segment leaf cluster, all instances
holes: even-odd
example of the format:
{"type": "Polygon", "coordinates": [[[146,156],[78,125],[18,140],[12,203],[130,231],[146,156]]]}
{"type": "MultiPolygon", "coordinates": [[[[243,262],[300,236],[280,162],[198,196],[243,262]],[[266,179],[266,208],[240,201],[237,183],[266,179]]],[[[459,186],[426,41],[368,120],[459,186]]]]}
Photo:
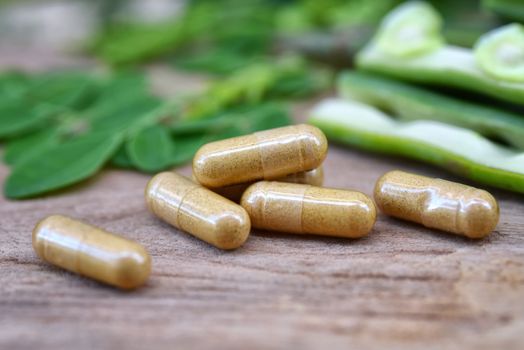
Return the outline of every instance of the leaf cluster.
{"type": "MultiPolygon", "coordinates": [[[[166,101],[152,95],[145,75],[137,72],[125,72],[103,77],[77,72],[57,72],[30,76],[19,73],[6,73],[0,76],[0,140],[5,144],[3,157],[5,162],[11,166],[11,172],[4,185],[4,194],[10,198],[24,198],[39,195],[71,185],[93,176],[106,164],[148,172],[157,172],[189,161],[200,146],[211,141],[289,124],[290,120],[285,107],[268,99],[253,100],[248,98],[231,99],[227,104],[214,103],[215,108],[204,115],[192,111],[193,120],[188,118],[189,114],[182,107],[204,99],[204,97],[166,101]]],[[[267,86],[268,91],[274,91],[278,85],[267,86]]],[[[250,93],[235,90],[242,96],[250,93]]]]}
{"type": "Polygon", "coordinates": [[[329,30],[340,27],[374,26],[386,12],[401,1],[399,0],[378,0],[374,1],[360,0],[329,0],[320,2],[315,0],[191,0],[178,16],[158,23],[141,23],[137,21],[114,21],[105,26],[92,41],[90,50],[104,61],[114,66],[134,64],[169,55],[174,55],[174,62],[179,68],[195,69],[222,74],[251,63],[272,53],[275,43],[279,37],[290,34],[303,34],[317,30],[329,30]]]}

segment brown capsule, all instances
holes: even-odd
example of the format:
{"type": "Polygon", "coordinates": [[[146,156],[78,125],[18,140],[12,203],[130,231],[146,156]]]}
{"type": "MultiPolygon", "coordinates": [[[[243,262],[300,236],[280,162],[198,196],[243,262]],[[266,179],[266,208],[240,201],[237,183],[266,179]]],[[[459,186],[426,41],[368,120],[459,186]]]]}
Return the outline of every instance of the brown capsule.
{"type": "MultiPolygon", "coordinates": [[[[304,184],[308,184],[316,186],[322,186],[324,178],[324,174],[322,166],[318,167],[318,168],[308,171],[292,174],[279,179],[276,181],[283,182],[304,184]]],[[[217,188],[211,189],[214,192],[237,203],[241,200],[242,195],[249,186],[253,184],[252,182],[250,183],[246,183],[217,188]]]]}
{"type": "Polygon", "coordinates": [[[248,237],[251,225],[249,217],[243,208],[236,204],[178,174],[170,172],[163,172],[153,177],[148,183],[145,195],[148,208],[155,215],[179,229],[187,232],[221,249],[234,249],[240,247],[248,237]]]}
{"type": "Polygon", "coordinates": [[[497,225],[499,218],[499,209],[498,204],[494,197],[486,191],[458,183],[399,171],[391,171],[383,175],[377,182],[374,191],[374,198],[380,210],[387,215],[419,223],[425,226],[473,238],[482,238],[491,233],[497,225]]]}
{"type": "Polygon", "coordinates": [[[241,204],[247,211],[251,219],[253,227],[275,231],[355,238],[364,236],[370,232],[376,220],[376,211],[373,202],[363,193],[352,191],[317,187],[309,185],[262,181],[254,184],[248,188],[242,197],[241,204]]]}
{"type": "Polygon", "coordinates": [[[293,183],[302,184],[308,184],[314,186],[322,186],[324,181],[324,171],[322,165],[317,168],[307,171],[291,174],[286,176],[282,178],[277,179],[276,181],[281,182],[293,183]]]}
{"type": "Polygon", "coordinates": [[[325,158],[327,151],[327,140],[321,130],[313,126],[302,124],[263,131],[248,135],[210,143],[201,147],[195,156],[193,162],[193,172],[199,183],[208,188],[214,188],[266,179],[275,179],[295,173],[309,170],[319,167],[325,158]]]}
{"type": "Polygon", "coordinates": [[[65,269],[123,289],[135,288],[145,283],[150,273],[151,267],[151,258],[145,249],[137,243],[73,219],[59,215],[52,215],[39,222],[35,227],[32,234],[32,241],[33,247],[38,256],[47,262],[65,269]]]}

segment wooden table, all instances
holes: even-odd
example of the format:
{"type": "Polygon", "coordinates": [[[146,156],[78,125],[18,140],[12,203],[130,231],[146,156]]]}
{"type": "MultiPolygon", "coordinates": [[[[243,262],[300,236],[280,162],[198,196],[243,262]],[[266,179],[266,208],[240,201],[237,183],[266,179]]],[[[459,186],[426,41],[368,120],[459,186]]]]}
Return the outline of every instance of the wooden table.
{"type": "MultiPolygon", "coordinates": [[[[92,180],[53,196],[25,201],[0,200],[0,349],[239,349],[524,349],[524,204],[521,196],[497,190],[491,191],[500,201],[501,219],[496,231],[485,240],[475,241],[435,231],[380,215],[372,233],[366,238],[354,240],[254,232],[243,247],[233,252],[220,251],[156,219],[145,208],[143,190],[149,176],[134,172],[109,169],[92,180]],[[65,214],[118,233],[144,244],[153,258],[152,276],[146,286],[133,292],[122,292],[50,266],[36,257],[31,245],[31,231],[37,220],[54,213],[65,214]]],[[[398,169],[460,181],[444,172],[409,161],[363,153],[331,145],[325,168],[327,186],[360,190],[370,195],[377,177],[389,170],[398,169]]],[[[296,120],[303,119],[308,106],[295,109],[296,120]]],[[[0,165],[0,182],[9,174],[7,168],[0,165]]],[[[191,168],[185,167],[179,170],[188,175],[191,168]]]]}

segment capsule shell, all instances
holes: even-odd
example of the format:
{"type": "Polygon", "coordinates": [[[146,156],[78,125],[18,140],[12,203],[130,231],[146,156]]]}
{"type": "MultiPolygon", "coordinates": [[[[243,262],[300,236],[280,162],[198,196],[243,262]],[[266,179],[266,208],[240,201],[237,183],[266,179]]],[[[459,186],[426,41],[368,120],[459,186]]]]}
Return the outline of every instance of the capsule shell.
{"type": "Polygon", "coordinates": [[[163,172],[153,177],[147,185],[145,196],[148,209],[155,215],[179,229],[187,232],[221,249],[234,249],[240,247],[248,237],[251,225],[250,220],[245,210],[237,204],[203,187],[180,175],[170,172],[163,172]]]}
{"type": "Polygon", "coordinates": [[[72,272],[124,289],[135,288],[145,283],[150,273],[151,267],[151,259],[145,248],[137,243],[84,223],[61,215],[52,215],[39,222],[35,227],[32,234],[32,241],[33,247],[38,256],[48,262],[72,272]]]}
{"type": "Polygon", "coordinates": [[[241,204],[249,214],[253,227],[275,231],[304,234],[313,234],[331,236],[355,238],[361,237],[369,233],[376,221],[376,209],[369,197],[359,192],[317,187],[309,185],[262,181],[254,184],[248,188],[242,197],[241,204]]]}
{"type": "Polygon", "coordinates": [[[327,151],[327,139],[320,129],[309,125],[301,124],[263,131],[248,135],[210,143],[201,147],[195,156],[193,162],[193,172],[199,183],[208,188],[214,188],[227,186],[235,184],[251,182],[264,179],[271,180],[286,176],[290,174],[306,171],[319,167],[325,158],[327,151]]]}
{"type": "Polygon", "coordinates": [[[441,230],[472,238],[481,238],[486,236],[494,230],[499,220],[499,209],[498,204],[494,197],[486,191],[462,184],[444,180],[427,177],[400,171],[392,171],[385,174],[377,181],[374,192],[374,199],[380,210],[387,215],[419,223],[427,227],[441,230]]]}
{"type": "Polygon", "coordinates": [[[302,184],[308,184],[314,186],[322,186],[324,181],[324,171],[322,165],[317,168],[307,171],[296,173],[291,174],[277,180],[275,181],[282,182],[302,184]]]}
{"type": "MultiPolygon", "coordinates": [[[[309,171],[291,174],[282,178],[281,178],[276,181],[283,182],[304,184],[308,184],[316,186],[322,186],[324,178],[324,174],[322,166],[317,168],[309,171]]],[[[252,182],[250,183],[245,183],[223,187],[210,189],[214,192],[237,203],[239,202],[243,194],[249,186],[253,184],[252,182]]]]}

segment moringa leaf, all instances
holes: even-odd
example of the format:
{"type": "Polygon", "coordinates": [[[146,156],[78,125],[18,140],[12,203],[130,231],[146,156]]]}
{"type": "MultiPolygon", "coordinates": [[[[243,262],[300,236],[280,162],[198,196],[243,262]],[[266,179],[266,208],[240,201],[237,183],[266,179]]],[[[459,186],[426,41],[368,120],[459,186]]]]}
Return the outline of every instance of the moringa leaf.
{"type": "Polygon", "coordinates": [[[302,97],[325,88],[329,85],[331,77],[326,71],[314,70],[306,64],[304,60],[296,56],[285,56],[277,60],[256,62],[234,72],[225,78],[217,81],[211,85],[205,93],[189,102],[186,108],[187,118],[192,119],[208,118],[220,111],[241,105],[250,104],[254,105],[277,98],[282,99],[296,97],[302,97]]]}
{"type": "Polygon", "coordinates": [[[101,133],[91,133],[47,149],[43,152],[16,165],[4,184],[4,194],[10,198],[25,198],[35,196],[79,182],[95,174],[117,150],[122,140],[122,134],[116,133],[99,132],[101,133]]]}
{"type": "Polygon", "coordinates": [[[60,140],[57,127],[50,127],[34,132],[23,137],[11,140],[5,148],[4,157],[5,162],[10,165],[14,165],[39,153],[50,147],[57,146],[60,140]]]}
{"type": "Polygon", "coordinates": [[[91,102],[94,97],[96,86],[95,80],[85,73],[77,72],[59,71],[57,72],[45,73],[30,80],[28,88],[24,95],[24,97],[28,103],[43,103],[72,108],[84,108],[91,102]]]}
{"type": "Polygon", "coordinates": [[[268,103],[257,106],[256,108],[252,107],[245,118],[240,119],[239,122],[235,125],[234,129],[238,130],[240,136],[242,135],[259,131],[290,125],[292,121],[286,109],[281,104],[275,103],[268,103]]]}
{"type": "Polygon", "coordinates": [[[213,140],[211,136],[206,134],[199,134],[201,135],[182,136],[178,136],[173,139],[175,151],[171,160],[171,165],[181,165],[190,161],[191,161],[194,155],[198,150],[201,147],[205,144],[213,140]]]}
{"type": "Polygon", "coordinates": [[[82,117],[89,121],[92,128],[99,130],[116,129],[124,129],[133,125],[136,121],[140,121],[145,118],[148,113],[152,111],[160,105],[160,101],[158,98],[151,96],[144,74],[131,71],[132,72],[121,72],[116,74],[104,83],[100,90],[97,100],[87,109],[82,112],[82,117]]]}
{"type": "Polygon", "coordinates": [[[87,109],[82,112],[82,116],[89,120],[95,121],[93,120],[111,119],[116,114],[125,109],[130,105],[135,106],[143,103],[145,104],[152,100],[149,96],[134,92],[129,92],[131,93],[114,94],[110,96],[103,96],[87,109]]]}
{"type": "Polygon", "coordinates": [[[301,98],[309,96],[329,87],[333,79],[332,75],[328,70],[314,69],[304,69],[301,71],[290,72],[283,76],[279,77],[268,94],[268,98],[276,98],[276,99],[284,97],[293,98],[301,98]]]}
{"type": "Polygon", "coordinates": [[[171,165],[179,165],[184,163],[190,161],[198,149],[206,143],[242,135],[249,134],[254,132],[288,125],[292,122],[286,110],[279,104],[271,103],[267,103],[257,106],[244,106],[228,111],[222,112],[212,119],[190,120],[182,120],[172,126],[171,131],[174,136],[175,152],[171,165]]]}
{"type": "Polygon", "coordinates": [[[157,108],[161,106],[161,102],[156,98],[149,96],[143,96],[139,98],[137,97],[124,104],[116,104],[113,106],[107,106],[107,108],[102,111],[99,109],[94,110],[96,106],[91,110],[86,111],[85,114],[90,121],[92,130],[99,131],[123,131],[132,127],[150,117],[150,113],[153,113],[157,108]]]}
{"type": "Polygon", "coordinates": [[[150,96],[150,89],[146,75],[142,72],[134,71],[122,71],[115,73],[103,81],[100,87],[98,97],[96,101],[96,106],[100,105],[115,104],[121,101],[123,102],[132,98],[146,95],[150,96]]]}
{"type": "Polygon", "coordinates": [[[205,133],[219,134],[227,131],[231,132],[235,132],[240,135],[256,131],[288,125],[292,122],[285,109],[280,104],[268,102],[256,105],[251,104],[229,109],[215,114],[205,119],[192,119],[180,120],[174,123],[171,127],[171,131],[173,135],[187,135],[205,133]]]}
{"type": "Polygon", "coordinates": [[[89,104],[94,94],[94,81],[86,75],[78,73],[61,72],[59,73],[48,73],[27,80],[25,89],[19,89],[18,93],[12,94],[8,98],[0,99],[0,138],[18,136],[32,131],[45,125],[46,121],[61,114],[71,112],[71,108],[81,108],[89,104]]]}
{"type": "Polygon", "coordinates": [[[259,57],[255,55],[248,55],[244,52],[236,52],[222,48],[214,50],[208,50],[208,52],[196,52],[180,54],[175,57],[174,62],[175,66],[180,69],[192,72],[203,72],[220,75],[230,74],[236,70],[245,68],[247,66],[256,62],[259,57]]]}
{"type": "Polygon", "coordinates": [[[179,22],[170,21],[165,23],[156,23],[149,26],[141,25],[132,25],[128,24],[112,28],[107,32],[100,36],[95,44],[94,51],[106,61],[112,65],[122,65],[135,63],[158,55],[168,51],[172,47],[176,47],[185,41],[184,29],[179,22]]]}
{"type": "Polygon", "coordinates": [[[28,133],[44,125],[46,121],[59,112],[61,108],[56,106],[48,105],[31,106],[26,104],[22,99],[15,98],[0,105],[0,138],[19,136],[19,135],[28,133]]]}
{"type": "Polygon", "coordinates": [[[9,99],[20,96],[24,92],[27,87],[28,80],[27,76],[22,73],[14,71],[1,73],[0,76],[0,102],[5,98],[9,99]]]}
{"type": "Polygon", "coordinates": [[[104,82],[101,87],[101,91],[104,93],[110,93],[114,94],[123,91],[128,91],[132,90],[137,91],[144,92],[144,93],[149,91],[149,85],[148,80],[146,75],[143,71],[135,70],[119,70],[110,75],[104,82]]]}
{"type": "Polygon", "coordinates": [[[127,153],[133,165],[140,170],[147,172],[154,172],[162,170],[171,165],[172,160],[175,150],[173,142],[168,128],[160,125],[155,125],[143,129],[136,133],[126,144],[127,153]]]}
{"type": "Polygon", "coordinates": [[[126,169],[133,168],[134,168],[134,166],[132,162],[127,153],[126,146],[125,142],[117,151],[111,160],[111,164],[118,167],[126,169]]]}

